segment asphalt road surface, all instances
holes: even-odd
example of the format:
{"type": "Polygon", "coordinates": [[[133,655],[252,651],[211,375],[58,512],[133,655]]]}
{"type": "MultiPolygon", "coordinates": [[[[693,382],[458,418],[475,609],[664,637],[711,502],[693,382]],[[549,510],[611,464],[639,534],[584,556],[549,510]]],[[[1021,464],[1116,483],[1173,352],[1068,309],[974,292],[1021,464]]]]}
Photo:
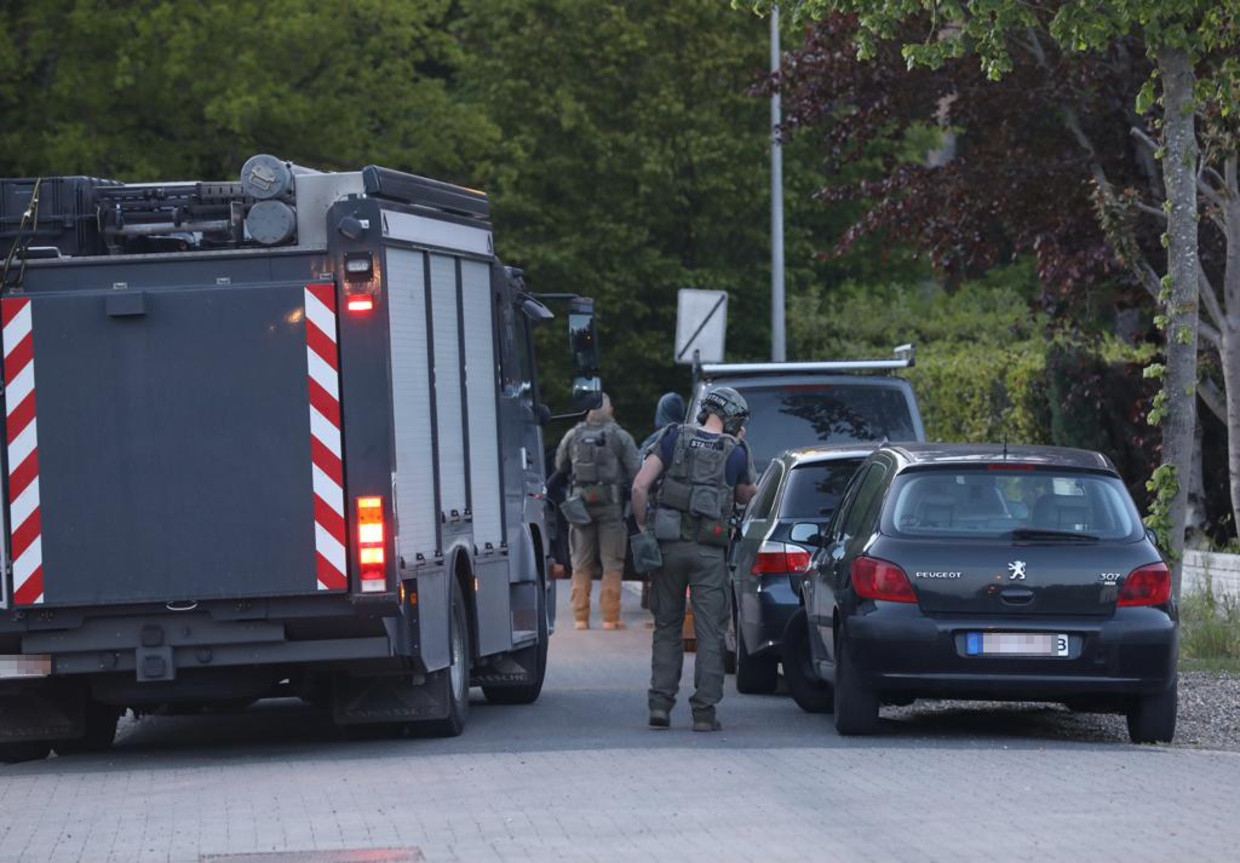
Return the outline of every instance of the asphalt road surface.
{"type": "MultiPolygon", "coordinates": [[[[0,861],[306,861],[676,861],[1036,861],[1235,861],[1240,839],[1240,753],[1173,747],[1140,747],[1075,732],[1071,715],[1050,710],[897,711],[873,739],[840,739],[826,717],[805,715],[784,697],[736,696],[731,681],[719,714],[726,728],[719,734],[690,733],[687,705],[679,705],[669,731],[644,726],[650,634],[634,593],[625,591],[626,632],[573,631],[562,626],[552,642],[551,667],[542,699],[531,707],[491,707],[476,693],[465,735],[456,739],[343,741],[323,714],[291,702],[274,702],[229,715],[151,718],[124,724],[115,751],[0,768],[0,861]]],[[[569,619],[564,588],[559,603],[561,625],[569,619]]]]}

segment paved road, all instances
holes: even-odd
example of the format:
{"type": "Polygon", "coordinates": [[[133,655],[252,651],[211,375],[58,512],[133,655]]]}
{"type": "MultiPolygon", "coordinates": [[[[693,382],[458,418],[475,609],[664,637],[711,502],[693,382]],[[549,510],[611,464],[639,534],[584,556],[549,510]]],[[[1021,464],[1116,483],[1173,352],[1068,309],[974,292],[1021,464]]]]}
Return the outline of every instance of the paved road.
{"type": "MultiPolygon", "coordinates": [[[[1072,719],[1056,712],[925,713],[890,721],[875,739],[840,739],[825,717],[804,715],[786,698],[728,696],[720,710],[725,732],[693,735],[683,706],[666,732],[643,726],[649,634],[633,593],[625,593],[627,633],[564,631],[553,639],[551,672],[541,701],[530,707],[492,707],[475,699],[466,735],[454,740],[341,741],[322,714],[283,701],[229,716],[155,718],[125,725],[114,753],[0,768],[0,861],[171,861],[188,863],[216,855],[295,850],[289,860],[309,861],[311,850],[419,848],[427,861],[785,861],[1096,861],[1235,860],[1240,836],[1240,754],[1072,740],[1072,719]]],[[[372,852],[355,860],[394,859],[372,852]]],[[[561,621],[568,618],[562,590],[561,621]]]]}

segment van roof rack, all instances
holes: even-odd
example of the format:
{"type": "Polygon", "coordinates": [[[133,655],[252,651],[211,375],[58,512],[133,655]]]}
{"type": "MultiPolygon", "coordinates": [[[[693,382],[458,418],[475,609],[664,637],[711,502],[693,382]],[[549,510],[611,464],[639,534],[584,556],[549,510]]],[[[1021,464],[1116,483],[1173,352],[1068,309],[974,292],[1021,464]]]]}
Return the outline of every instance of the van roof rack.
{"type": "Polygon", "coordinates": [[[870,371],[891,371],[915,367],[915,349],[912,343],[895,346],[892,358],[880,359],[865,359],[804,362],[724,363],[709,363],[700,365],[699,377],[712,378],[730,375],[792,374],[799,373],[870,371]]]}

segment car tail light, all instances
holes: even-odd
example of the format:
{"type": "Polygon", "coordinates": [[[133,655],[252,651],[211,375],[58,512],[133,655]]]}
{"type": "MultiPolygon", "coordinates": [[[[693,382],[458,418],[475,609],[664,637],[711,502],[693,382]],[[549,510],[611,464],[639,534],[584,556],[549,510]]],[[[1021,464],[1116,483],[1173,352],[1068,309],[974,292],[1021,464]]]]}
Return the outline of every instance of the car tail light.
{"type": "Polygon", "coordinates": [[[360,588],[362,592],[381,592],[386,589],[385,536],[383,501],[381,497],[358,497],[357,502],[359,573],[360,588]]]}
{"type": "Polygon", "coordinates": [[[854,559],[851,566],[851,576],[854,587],[859,596],[867,599],[900,602],[917,602],[916,595],[905,571],[896,564],[884,560],[863,556],[854,559]]]}
{"type": "Polygon", "coordinates": [[[1139,567],[1131,572],[1124,581],[1118,597],[1118,606],[1158,605],[1168,602],[1171,594],[1171,578],[1169,570],[1163,562],[1159,561],[1139,567]]]}
{"type": "Polygon", "coordinates": [[[810,553],[799,546],[779,542],[767,541],[762,543],[751,569],[751,575],[770,575],[799,573],[809,569],[810,553]]]}

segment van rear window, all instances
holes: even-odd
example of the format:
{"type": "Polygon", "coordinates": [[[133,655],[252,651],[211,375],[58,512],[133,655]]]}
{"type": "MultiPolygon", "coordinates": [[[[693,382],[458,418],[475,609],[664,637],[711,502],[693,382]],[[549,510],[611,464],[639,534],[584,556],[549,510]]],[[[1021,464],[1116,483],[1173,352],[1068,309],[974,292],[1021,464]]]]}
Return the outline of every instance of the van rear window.
{"type": "Polygon", "coordinates": [[[806,384],[762,387],[736,386],[748,403],[751,415],[745,435],[756,464],[761,465],[785,450],[823,443],[846,443],[862,441],[910,441],[916,438],[908,401],[902,389],[888,386],[806,384]]]}

